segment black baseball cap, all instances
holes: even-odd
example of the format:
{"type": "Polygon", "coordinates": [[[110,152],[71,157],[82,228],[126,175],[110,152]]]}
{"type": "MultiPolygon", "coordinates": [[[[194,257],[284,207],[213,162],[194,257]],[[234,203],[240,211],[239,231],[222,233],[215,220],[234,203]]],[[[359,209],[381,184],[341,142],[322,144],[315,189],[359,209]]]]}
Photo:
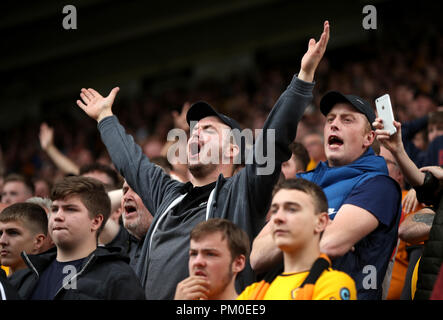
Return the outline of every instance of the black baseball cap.
{"type": "Polygon", "coordinates": [[[353,107],[357,109],[357,111],[365,115],[372,128],[372,123],[374,122],[376,117],[373,108],[369,102],[357,96],[353,95],[345,95],[337,91],[330,91],[324,95],[320,102],[320,109],[322,113],[326,116],[334,106],[338,103],[350,103],[353,107]]]}
{"type": "Polygon", "coordinates": [[[241,133],[242,129],[238,123],[233,119],[225,115],[218,112],[211,106],[207,102],[203,101],[198,101],[191,106],[187,113],[186,118],[188,125],[191,126],[191,121],[198,121],[206,117],[211,116],[215,116],[232,129],[238,129],[239,132],[233,131],[233,135],[236,143],[240,148],[240,159],[241,163],[244,163],[246,158],[246,144],[241,138],[241,133]]]}
{"type": "Polygon", "coordinates": [[[210,116],[214,116],[218,118],[232,129],[237,129],[240,131],[242,130],[240,126],[236,121],[229,117],[223,114],[219,113],[206,102],[200,101],[193,104],[187,112],[186,119],[189,126],[191,123],[191,121],[198,121],[206,117],[210,116]]]}

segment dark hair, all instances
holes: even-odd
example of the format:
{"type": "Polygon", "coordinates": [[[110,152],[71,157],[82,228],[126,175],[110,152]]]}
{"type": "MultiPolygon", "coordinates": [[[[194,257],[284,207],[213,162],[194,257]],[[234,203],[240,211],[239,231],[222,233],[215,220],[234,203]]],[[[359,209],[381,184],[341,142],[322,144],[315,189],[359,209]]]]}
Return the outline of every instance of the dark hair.
{"type": "Polygon", "coordinates": [[[436,125],[440,131],[442,127],[443,129],[443,112],[441,111],[430,112],[428,119],[428,126],[432,125],[436,125]]]}
{"type": "Polygon", "coordinates": [[[0,214],[0,222],[6,223],[12,221],[23,221],[26,225],[34,234],[41,233],[47,235],[48,227],[48,220],[47,215],[44,209],[40,206],[36,204],[24,202],[13,204],[5,208],[0,214]]]}
{"type": "Polygon", "coordinates": [[[318,214],[324,212],[328,212],[328,202],[326,197],[321,187],[314,183],[305,179],[299,178],[289,179],[283,181],[275,186],[273,192],[273,198],[276,193],[282,189],[294,190],[298,190],[303,192],[311,196],[316,209],[318,214]]]}
{"type": "Polygon", "coordinates": [[[55,184],[51,192],[51,200],[53,201],[66,198],[73,195],[78,196],[87,209],[89,214],[90,218],[95,218],[98,214],[103,214],[103,221],[97,232],[97,237],[98,237],[111,213],[111,202],[103,184],[99,181],[93,178],[78,176],[70,176],[72,177],[67,177],[55,184]]]}
{"type": "Polygon", "coordinates": [[[33,196],[35,192],[35,188],[34,185],[30,180],[23,176],[18,174],[12,173],[5,177],[3,185],[4,185],[9,182],[22,182],[27,188],[30,191],[33,196]]]}
{"type": "Polygon", "coordinates": [[[192,230],[190,235],[190,239],[198,241],[200,239],[204,236],[210,234],[217,232],[222,232],[222,240],[227,239],[228,247],[231,253],[232,260],[240,255],[244,255],[247,259],[250,251],[250,241],[248,236],[245,231],[244,231],[229,220],[218,218],[214,218],[206,221],[201,222],[192,230]]]}
{"type": "Polygon", "coordinates": [[[295,161],[299,163],[301,165],[301,169],[305,172],[310,161],[309,153],[308,152],[304,145],[298,142],[292,142],[289,147],[292,153],[295,157],[295,161]]]}
{"type": "Polygon", "coordinates": [[[96,171],[101,172],[105,174],[111,179],[112,183],[111,185],[105,185],[105,187],[108,191],[121,188],[123,183],[122,179],[118,173],[111,167],[107,165],[100,163],[93,163],[91,164],[85,165],[80,168],[80,175],[85,175],[83,174],[91,173],[96,171]]]}

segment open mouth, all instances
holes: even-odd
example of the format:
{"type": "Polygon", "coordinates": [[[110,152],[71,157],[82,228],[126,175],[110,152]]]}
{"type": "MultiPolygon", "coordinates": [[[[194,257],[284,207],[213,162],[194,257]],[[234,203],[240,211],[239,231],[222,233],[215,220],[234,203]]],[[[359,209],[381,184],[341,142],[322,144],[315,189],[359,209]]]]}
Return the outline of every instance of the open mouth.
{"type": "Polygon", "coordinates": [[[339,146],[343,145],[343,140],[338,137],[339,136],[331,135],[328,139],[328,145],[331,146],[339,146]]]}
{"type": "Polygon", "coordinates": [[[194,156],[198,155],[200,153],[201,149],[201,145],[197,142],[191,142],[189,146],[189,150],[191,155],[194,156]]]}
{"type": "Polygon", "coordinates": [[[137,211],[137,208],[133,205],[129,204],[125,204],[124,207],[124,208],[126,215],[133,213],[137,211]]]}

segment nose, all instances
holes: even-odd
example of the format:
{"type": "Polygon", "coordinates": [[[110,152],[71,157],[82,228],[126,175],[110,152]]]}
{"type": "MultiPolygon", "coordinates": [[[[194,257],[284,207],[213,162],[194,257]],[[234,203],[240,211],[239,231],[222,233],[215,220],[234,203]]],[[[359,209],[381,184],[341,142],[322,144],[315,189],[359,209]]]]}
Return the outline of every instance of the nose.
{"type": "Polygon", "coordinates": [[[202,267],[206,266],[206,261],[204,257],[201,253],[199,253],[194,257],[193,262],[193,267],[202,267]]]}
{"type": "Polygon", "coordinates": [[[278,225],[284,223],[284,215],[281,208],[276,211],[278,212],[274,212],[272,216],[271,215],[271,219],[273,223],[278,225]]]}
{"type": "Polygon", "coordinates": [[[2,246],[2,247],[6,245],[7,243],[7,237],[6,232],[2,232],[2,234],[0,234],[0,246],[2,246]]]}
{"type": "Polygon", "coordinates": [[[55,221],[63,221],[64,219],[63,211],[60,207],[57,211],[51,211],[51,218],[55,221]]]}

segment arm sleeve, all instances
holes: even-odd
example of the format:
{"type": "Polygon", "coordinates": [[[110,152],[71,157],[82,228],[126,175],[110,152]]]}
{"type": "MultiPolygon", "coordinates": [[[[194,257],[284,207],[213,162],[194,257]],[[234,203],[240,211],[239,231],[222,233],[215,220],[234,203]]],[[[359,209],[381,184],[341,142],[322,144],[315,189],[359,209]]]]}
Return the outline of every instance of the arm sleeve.
{"type": "Polygon", "coordinates": [[[132,136],[127,134],[114,115],[105,118],[98,123],[98,128],[102,139],[114,164],[122,176],[126,179],[128,183],[142,199],[145,206],[155,216],[158,207],[163,200],[163,196],[173,189],[179,188],[183,184],[170,178],[161,168],[150,162],[148,158],[142,151],[139,145],[136,144],[132,136]]]}
{"type": "Polygon", "coordinates": [[[345,200],[343,204],[352,204],[368,211],[374,215],[378,220],[378,221],[386,226],[390,226],[394,222],[399,210],[399,208],[401,197],[399,190],[395,184],[395,181],[386,176],[376,176],[365,181],[354,188],[345,200]]]}
{"type": "Polygon", "coordinates": [[[295,139],[298,123],[302,117],[306,108],[312,99],[313,83],[303,81],[294,76],[289,86],[282,94],[277,101],[264,124],[263,130],[258,137],[254,147],[254,151],[252,164],[246,164],[245,171],[246,183],[248,187],[250,197],[255,205],[257,210],[252,211],[266,214],[270,201],[272,188],[278,180],[281,170],[281,164],[289,159],[291,155],[289,144],[295,139]],[[264,158],[267,161],[263,164],[264,158]]]}

